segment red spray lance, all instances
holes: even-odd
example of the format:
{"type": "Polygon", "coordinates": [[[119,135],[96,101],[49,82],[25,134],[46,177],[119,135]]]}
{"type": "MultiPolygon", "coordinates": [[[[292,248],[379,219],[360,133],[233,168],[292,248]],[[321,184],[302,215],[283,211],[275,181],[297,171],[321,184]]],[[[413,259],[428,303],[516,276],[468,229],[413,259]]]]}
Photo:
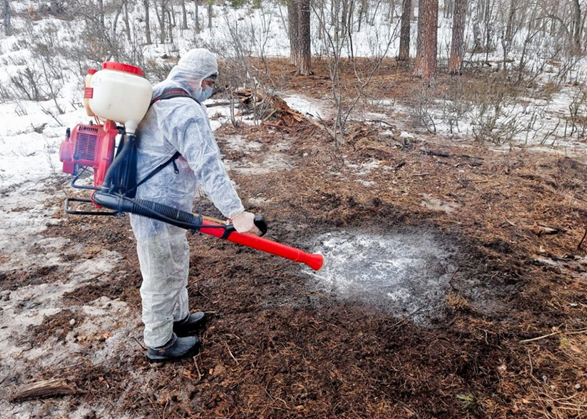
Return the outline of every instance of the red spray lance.
{"type": "MultiPolygon", "coordinates": [[[[297,262],[303,263],[317,271],[323,266],[324,260],[322,254],[310,254],[296,248],[291,247],[251,234],[242,234],[237,232],[232,225],[228,225],[219,220],[179,210],[162,204],[140,199],[132,199],[122,196],[97,191],[92,196],[92,201],[99,206],[113,210],[117,213],[127,212],[159,220],[186,229],[198,231],[202,233],[223,239],[297,262]]],[[[263,234],[268,230],[263,216],[255,216],[255,224],[263,234]]]]}
{"type": "MultiPolygon", "coordinates": [[[[94,190],[91,199],[69,198],[65,200],[65,211],[70,214],[95,215],[116,215],[124,213],[132,213],[165,222],[183,228],[196,231],[298,262],[304,263],[316,271],[322,267],[324,260],[322,254],[312,254],[251,234],[237,233],[233,226],[219,220],[183,211],[155,202],[133,198],[136,187],[136,149],[138,141],[134,131],[148,108],[151,97],[150,84],[142,77],[142,69],[124,64],[105,62],[102,71],[91,71],[91,77],[86,77],[85,100],[88,115],[96,117],[97,125],[78,125],[72,130],[67,129],[67,136],[60,149],[60,157],[63,164],[63,171],[75,175],[71,184],[74,188],[94,190]],[[94,186],[82,186],[75,183],[88,167],[94,168],[94,186]],[[110,211],[83,211],[70,209],[70,202],[92,203],[98,208],[105,208],[110,211]],[[122,123],[124,127],[118,126],[116,122],[122,123]]],[[[262,216],[255,216],[255,224],[263,235],[267,230],[267,224],[262,216]]]]}

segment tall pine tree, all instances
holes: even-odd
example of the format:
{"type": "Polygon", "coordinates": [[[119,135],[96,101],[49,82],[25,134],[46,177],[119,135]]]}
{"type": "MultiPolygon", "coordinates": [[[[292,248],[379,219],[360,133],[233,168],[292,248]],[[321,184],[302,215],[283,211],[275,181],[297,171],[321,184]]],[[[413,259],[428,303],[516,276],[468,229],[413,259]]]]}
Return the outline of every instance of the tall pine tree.
{"type": "Polygon", "coordinates": [[[296,66],[300,75],[309,75],[311,72],[311,38],[310,19],[311,15],[310,0],[290,0],[288,4],[289,42],[290,40],[290,57],[292,64],[296,66]]]}
{"type": "Polygon", "coordinates": [[[438,0],[419,0],[418,17],[418,30],[417,51],[414,74],[419,77],[427,79],[432,79],[436,77],[437,67],[437,37],[438,15],[438,0]]]}
{"type": "Polygon", "coordinates": [[[452,38],[451,49],[448,66],[448,72],[452,75],[457,75],[461,73],[462,65],[464,54],[464,35],[467,7],[467,0],[455,0],[453,19],[452,38]]]}

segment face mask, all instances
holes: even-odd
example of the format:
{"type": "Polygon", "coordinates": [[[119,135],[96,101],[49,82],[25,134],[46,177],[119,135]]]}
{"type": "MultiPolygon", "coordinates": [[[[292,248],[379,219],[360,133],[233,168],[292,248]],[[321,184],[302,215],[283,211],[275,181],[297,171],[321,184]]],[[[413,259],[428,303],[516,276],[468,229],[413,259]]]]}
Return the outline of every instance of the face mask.
{"type": "Polygon", "coordinates": [[[203,90],[200,90],[196,98],[197,101],[201,103],[208,99],[212,94],[213,91],[211,86],[205,86],[207,87],[203,90]]]}

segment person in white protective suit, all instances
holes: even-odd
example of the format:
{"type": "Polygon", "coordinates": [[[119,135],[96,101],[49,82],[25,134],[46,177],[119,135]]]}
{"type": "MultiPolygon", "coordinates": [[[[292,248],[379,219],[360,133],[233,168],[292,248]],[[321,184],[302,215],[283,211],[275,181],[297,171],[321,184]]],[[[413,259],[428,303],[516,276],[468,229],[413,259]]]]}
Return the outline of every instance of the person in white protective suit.
{"type": "MultiPolygon", "coordinates": [[[[163,92],[173,88],[186,91],[190,97],[175,97],[154,102],[137,130],[140,141],[137,154],[137,178],[139,182],[163,164],[163,167],[137,188],[136,197],[156,202],[185,211],[191,212],[196,191],[200,185],[224,216],[231,220],[234,227],[239,233],[250,232],[260,234],[254,223],[254,214],[246,212],[228,176],[212,131],[205,107],[201,103],[212,95],[212,86],[217,77],[218,67],[215,55],[204,49],[194,49],[184,54],[165,80],[154,87],[153,98],[158,98],[163,92]],[[165,166],[178,151],[180,156],[165,166]]],[[[137,241],[137,250],[143,279],[140,291],[142,300],[142,318],[144,325],[144,340],[147,347],[147,358],[152,361],[162,361],[182,358],[196,353],[200,344],[198,337],[194,336],[203,323],[205,317],[203,312],[190,313],[188,301],[189,247],[186,237],[186,230],[153,219],[131,214],[131,225],[137,241]]]]}

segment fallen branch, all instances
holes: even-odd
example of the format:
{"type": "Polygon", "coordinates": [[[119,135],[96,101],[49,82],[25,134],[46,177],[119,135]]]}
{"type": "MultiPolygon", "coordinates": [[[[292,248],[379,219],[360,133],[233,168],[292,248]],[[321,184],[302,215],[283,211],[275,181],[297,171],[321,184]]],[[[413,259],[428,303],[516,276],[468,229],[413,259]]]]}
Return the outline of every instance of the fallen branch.
{"type": "Polygon", "coordinates": [[[46,398],[58,396],[72,395],[83,392],[71,386],[63,379],[49,379],[51,380],[46,380],[28,384],[24,386],[17,393],[11,397],[11,402],[21,402],[27,400],[38,398],[46,398]]]}
{"type": "Polygon", "coordinates": [[[558,331],[545,335],[529,339],[521,340],[520,343],[527,343],[536,341],[540,340],[553,336],[563,333],[562,331],[558,331]]]}
{"type": "Polygon", "coordinates": [[[223,106],[228,106],[232,103],[228,101],[219,101],[221,102],[208,103],[205,105],[206,107],[207,108],[223,106]]]}
{"type": "Polygon", "coordinates": [[[428,155],[436,157],[449,158],[452,156],[446,153],[438,152],[430,150],[427,150],[423,148],[420,150],[422,154],[428,155]]]}
{"type": "Polygon", "coordinates": [[[583,329],[574,330],[570,331],[563,331],[559,330],[555,332],[541,336],[529,339],[521,340],[520,343],[527,343],[536,341],[540,340],[560,334],[571,335],[580,334],[586,332],[587,332],[587,328],[583,328],[583,329]]]}

